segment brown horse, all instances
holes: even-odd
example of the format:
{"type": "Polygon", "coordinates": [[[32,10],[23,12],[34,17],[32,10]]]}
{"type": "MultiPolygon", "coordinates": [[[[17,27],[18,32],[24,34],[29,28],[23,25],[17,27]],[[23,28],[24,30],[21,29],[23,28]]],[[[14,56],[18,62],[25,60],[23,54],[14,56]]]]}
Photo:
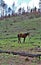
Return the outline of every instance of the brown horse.
{"type": "Polygon", "coordinates": [[[25,34],[20,33],[19,35],[18,33],[18,44],[20,42],[21,44],[21,42],[20,38],[24,38],[23,42],[25,42],[26,37],[30,35],[30,33],[23,33],[25,34]]]}

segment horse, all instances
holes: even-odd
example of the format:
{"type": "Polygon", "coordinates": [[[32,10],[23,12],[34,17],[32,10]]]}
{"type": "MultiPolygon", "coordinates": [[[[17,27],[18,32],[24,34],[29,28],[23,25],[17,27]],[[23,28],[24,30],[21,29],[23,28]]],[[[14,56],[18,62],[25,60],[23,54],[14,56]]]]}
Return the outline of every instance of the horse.
{"type": "Polygon", "coordinates": [[[30,33],[19,33],[17,37],[18,37],[18,44],[20,42],[21,44],[21,40],[19,39],[24,38],[24,40],[23,41],[24,43],[27,36],[29,37],[30,33]]]}

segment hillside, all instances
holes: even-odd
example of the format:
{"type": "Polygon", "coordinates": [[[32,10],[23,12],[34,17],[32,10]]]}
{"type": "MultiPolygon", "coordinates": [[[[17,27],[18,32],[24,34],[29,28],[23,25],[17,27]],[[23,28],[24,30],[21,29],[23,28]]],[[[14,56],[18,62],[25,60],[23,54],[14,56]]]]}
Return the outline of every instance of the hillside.
{"type": "Polygon", "coordinates": [[[41,17],[38,18],[28,19],[27,16],[14,16],[16,17],[7,18],[3,20],[0,20],[0,38],[13,37],[15,36],[15,38],[17,34],[21,32],[23,33],[26,32],[30,32],[33,36],[35,33],[35,35],[39,34],[37,35],[41,35],[41,17]]]}

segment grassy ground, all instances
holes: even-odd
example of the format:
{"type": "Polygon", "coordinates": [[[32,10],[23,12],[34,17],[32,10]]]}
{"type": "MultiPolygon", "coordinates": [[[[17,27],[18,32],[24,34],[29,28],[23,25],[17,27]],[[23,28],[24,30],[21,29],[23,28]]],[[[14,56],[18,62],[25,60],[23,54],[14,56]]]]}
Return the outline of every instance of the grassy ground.
{"type": "MultiPolygon", "coordinates": [[[[39,18],[28,19],[26,15],[26,17],[22,16],[23,17],[19,16],[15,16],[17,17],[8,18],[0,21],[0,50],[4,50],[17,51],[26,51],[24,52],[30,51],[28,49],[36,47],[33,45],[40,46],[41,49],[41,17],[39,18]],[[28,37],[27,36],[25,43],[23,43],[23,39],[21,39],[21,43],[22,44],[18,43],[17,34],[21,32],[22,33],[26,32],[30,32],[30,37],[31,37],[30,41],[28,37]]],[[[9,54],[2,54],[4,53],[0,54],[0,65],[28,65],[26,64],[31,65],[41,65],[41,62],[40,64],[37,62],[35,62],[33,61],[34,62],[30,61],[29,62],[27,61],[26,63],[25,58],[26,57],[16,56],[11,55],[13,54],[7,55],[9,54]],[[20,63],[20,61],[21,61],[21,62],[20,63]]],[[[32,53],[34,53],[33,51],[32,53]]]]}

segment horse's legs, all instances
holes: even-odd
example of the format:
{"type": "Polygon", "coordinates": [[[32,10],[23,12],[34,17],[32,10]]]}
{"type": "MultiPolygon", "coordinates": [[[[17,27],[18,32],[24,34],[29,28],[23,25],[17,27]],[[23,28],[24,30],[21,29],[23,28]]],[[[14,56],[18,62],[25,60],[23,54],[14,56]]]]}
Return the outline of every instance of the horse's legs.
{"type": "Polygon", "coordinates": [[[19,42],[19,36],[18,38],[18,44],[19,42]]]}
{"type": "Polygon", "coordinates": [[[20,42],[21,44],[20,36],[18,39],[18,44],[20,42]]]}
{"type": "Polygon", "coordinates": [[[21,39],[20,42],[21,44],[21,39]]]}
{"type": "Polygon", "coordinates": [[[24,40],[23,42],[25,42],[25,37],[24,40]]]}

